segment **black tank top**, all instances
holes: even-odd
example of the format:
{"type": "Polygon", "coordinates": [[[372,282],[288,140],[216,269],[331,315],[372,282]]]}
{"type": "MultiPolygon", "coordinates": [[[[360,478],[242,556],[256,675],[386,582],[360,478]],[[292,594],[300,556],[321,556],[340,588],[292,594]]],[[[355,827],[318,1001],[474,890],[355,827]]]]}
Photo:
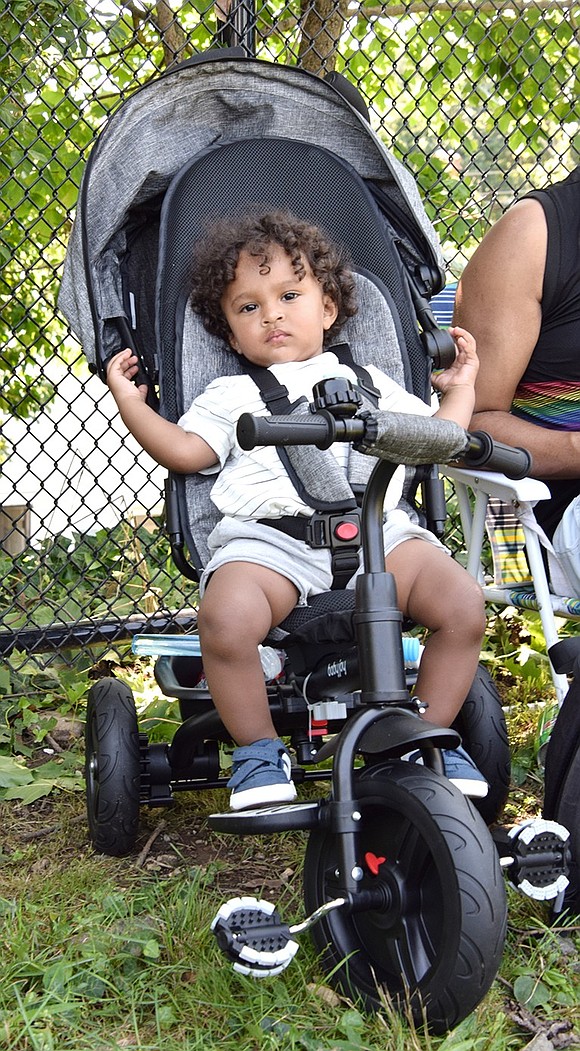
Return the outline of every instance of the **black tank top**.
{"type": "MultiPolygon", "coordinates": [[[[512,410],[517,416],[539,425],[555,429],[580,430],[580,165],[565,180],[544,190],[534,191],[525,196],[540,201],[546,217],[548,233],[547,255],[542,297],[542,318],[539,338],[529,363],[515,393],[512,410]]],[[[546,480],[552,494],[552,500],[540,502],[536,508],[536,517],[551,538],[567,504],[580,492],[580,464],[577,478],[565,480],[546,480]]]]}

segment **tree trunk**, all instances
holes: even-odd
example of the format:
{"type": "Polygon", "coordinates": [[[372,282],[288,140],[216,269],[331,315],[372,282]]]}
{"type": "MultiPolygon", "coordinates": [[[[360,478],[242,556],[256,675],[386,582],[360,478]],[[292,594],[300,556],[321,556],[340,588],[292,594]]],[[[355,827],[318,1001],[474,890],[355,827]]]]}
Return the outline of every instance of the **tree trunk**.
{"type": "Polygon", "coordinates": [[[167,69],[187,57],[190,51],[184,33],[174,12],[166,0],[158,0],[152,12],[152,19],[159,32],[164,52],[164,62],[167,69]]]}
{"type": "Polygon", "coordinates": [[[335,67],[338,44],[348,12],[348,0],[302,0],[301,18],[302,30],[298,56],[299,65],[310,72],[320,75],[333,71],[335,67]]]}

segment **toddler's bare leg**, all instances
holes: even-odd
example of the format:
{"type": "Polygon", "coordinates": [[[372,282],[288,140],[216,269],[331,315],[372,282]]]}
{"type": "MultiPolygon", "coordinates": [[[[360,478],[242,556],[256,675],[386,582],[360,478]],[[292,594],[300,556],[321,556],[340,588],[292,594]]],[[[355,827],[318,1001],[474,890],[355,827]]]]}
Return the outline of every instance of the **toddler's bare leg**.
{"type": "Polygon", "coordinates": [[[425,714],[426,719],[444,726],[452,723],[468,693],[476,672],[485,626],[485,605],[479,584],[443,551],[420,539],[410,539],[397,546],[386,558],[387,569],[395,576],[399,605],[403,613],[431,631],[420,666],[415,694],[430,705],[425,714]]]}
{"type": "Polygon", "coordinates": [[[278,737],[269,713],[264,679],[257,648],[272,627],[282,621],[295,606],[298,596],[295,586],[285,577],[265,567],[246,562],[231,562],[217,569],[210,579],[200,606],[198,621],[205,671],[213,701],[226,727],[238,745],[249,744],[261,739],[278,737]]]}

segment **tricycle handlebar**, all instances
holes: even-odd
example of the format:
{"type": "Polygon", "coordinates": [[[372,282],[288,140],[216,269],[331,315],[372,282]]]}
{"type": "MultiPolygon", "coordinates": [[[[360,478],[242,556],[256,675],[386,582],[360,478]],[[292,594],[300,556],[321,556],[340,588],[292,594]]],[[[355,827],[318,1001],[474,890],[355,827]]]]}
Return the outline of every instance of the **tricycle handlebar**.
{"type": "Polygon", "coordinates": [[[495,441],[484,431],[468,432],[452,421],[401,413],[380,411],[347,418],[338,417],[325,410],[307,415],[254,416],[245,412],[239,419],[237,433],[239,444],[245,451],[260,445],[313,445],[323,449],[338,441],[351,442],[361,451],[392,462],[413,465],[429,463],[447,463],[460,460],[468,467],[481,467],[502,472],[511,478],[518,479],[530,474],[532,462],[530,454],[524,449],[508,446],[495,441]]]}

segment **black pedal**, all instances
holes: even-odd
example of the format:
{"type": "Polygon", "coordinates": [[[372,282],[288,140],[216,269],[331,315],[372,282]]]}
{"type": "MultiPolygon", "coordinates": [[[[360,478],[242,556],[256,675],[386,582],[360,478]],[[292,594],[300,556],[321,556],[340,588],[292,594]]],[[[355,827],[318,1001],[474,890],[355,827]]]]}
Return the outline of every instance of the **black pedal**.
{"type": "Polygon", "coordinates": [[[500,862],[505,869],[508,880],[513,887],[532,899],[543,901],[555,899],[562,895],[569,883],[568,875],[570,860],[569,831],[562,825],[554,821],[536,818],[507,830],[498,830],[492,834],[500,855],[500,862]]]}
{"type": "Polygon", "coordinates": [[[298,951],[299,945],[293,938],[289,927],[283,923],[273,903],[251,897],[237,897],[230,900],[220,907],[211,925],[219,946],[232,963],[236,972],[258,978],[277,975],[287,967],[298,951]]]}

